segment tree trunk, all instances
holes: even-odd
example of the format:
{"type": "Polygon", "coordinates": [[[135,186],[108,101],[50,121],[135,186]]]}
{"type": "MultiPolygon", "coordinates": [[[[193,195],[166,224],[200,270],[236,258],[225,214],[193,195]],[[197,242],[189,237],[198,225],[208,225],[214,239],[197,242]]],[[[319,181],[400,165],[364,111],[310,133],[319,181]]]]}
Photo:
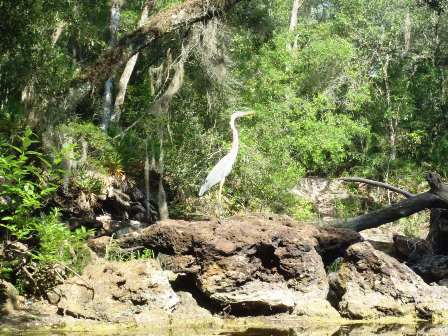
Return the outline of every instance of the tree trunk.
{"type": "Polygon", "coordinates": [[[151,216],[150,195],[150,166],[148,152],[147,147],[147,143],[146,145],[145,157],[144,172],[145,197],[146,219],[148,223],[151,222],[151,216]]]}
{"type": "MultiPolygon", "coordinates": [[[[293,4],[291,12],[290,23],[290,29],[289,27],[290,32],[294,32],[296,30],[298,23],[298,12],[302,5],[304,0],[293,0],[293,4]]],[[[292,44],[291,42],[291,44],[287,47],[290,49],[296,49],[297,47],[297,36],[292,44]]]]}
{"type": "MultiPolygon", "coordinates": [[[[178,92],[183,84],[184,72],[184,64],[188,57],[190,51],[190,47],[186,47],[188,48],[183,49],[182,54],[179,61],[172,67],[175,67],[175,72],[172,79],[165,92],[158,98],[154,101],[148,109],[148,114],[152,114],[158,116],[162,115],[167,113],[172,99],[178,92]]],[[[115,137],[116,138],[121,136],[134,127],[146,116],[143,114],[135,121],[122,132],[115,137]]],[[[155,85],[151,81],[150,87],[151,95],[155,95],[155,85]]],[[[159,75],[163,75],[163,64],[157,68],[158,72],[162,71],[159,75]]]]}
{"type": "Polygon", "coordinates": [[[73,139],[67,135],[63,135],[61,141],[62,139],[61,147],[63,155],[62,161],[63,171],[63,193],[68,195],[69,189],[69,185],[72,174],[74,169],[76,169],[76,160],[75,162],[72,148],[73,144],[73,139]]]}
{"type": "Polygon", "coordinates": [[[389,190],[403,195],[407,198],[409,198],[415,196],[415,194],[413,194],[407,191],[389,184],[377,181],[362,178],[356,177],[345,177],[339,179],[346,182],[355,182],[368,184],[384,188],[389,190]]]}
{"type": "Polygon", "coordinates": [[[53,32],[51,40],[52,40],[52,46],[55,46],[56,44],[63,32],[66,24],[64,21],[59,21],[54,32],[53,32]]]}
{"type": "MultiPolygon", "coordinates": [[[[166,194],[163,183],[164,167],[163,136],[163,129],[160,130],[159,135],[160,151],[158,163],[159,182],[158,183],[158,205],[160,220],[168,220],[169,216],[168,206],[166,198],[166,194]]],[[[160,125],[161,128],[164,126],[160,125]]]]}
{"type": "Polygon", "coordinates": [[[426,239],[430,244],[434,253],[437,254],[448,255],[448,209],[435,208],[431,209],[430,222],[430,227],[428,235],[426,239]]]}
{"type": "Polygon", "coordinates": [[[330,225],[349,228],[358,231],[374,228],[379,226],[411,215],[422,210],[429,209],[448,209],[448,185],[443,183],[439,175],[435,173],[429,173],[427,176],[427,180],[431,188],[430,191],[423,193],[411,196],[404,200],[385,208],[377,210],[367,214],[352,218],[333,221],[330,225]]]}
{"type": "MultiPolygon", "coordinates": [[[[164,121],[169,110],[172,99],[179,91],[183,84],[184,70],[184,64],[189,56],[190,48],[190,44],[184,49],[183,47],[179,62],[173,66],[175,68],[175,72],[171,81],[164,93],[154,103],[151,107],[151,113],[155,115],[159,120],[158,126],[159,128],[159,140],[160,150],[157,168],[157,172],[159,177],[158,186],[158,206],[160,219],[165,220],[169,218],[168,203],[167,205],[166,194],[163,183],[164,167],[164,152],[163,148],[164,138],[164,127],[166,126],[164,121]]],[[[167,64],[168,71],[172,64],[167,64]]]]}
{"type": "MultiPolygon", "coordinates": [[[[154,103],[151,108],[151,112],[157,116],[159,120],[159,138],[160,150],[157,170],[159,178],[158,185],[158,205],[160,220],[165,220],[169,218],[168,203],[167,205],[166,194],[163,183],[164,169],[164,151],[163,147],[164,139],[164,127],[166,126],[164,121],[169,110],[172,99],[179,91],[183,84],[184,72],[184,65],[190,53],[190,45],[187,45],[187,47],[183,48],[178,63],[174,65],[175,69],[175,72],[172,79],[165,92],[154,103]]],[[[171,67],[171,64],[167,64],[168,72],[171,67]]]]}
{"type": "Polygon", "coordinates": [[[112,102],[113,98],[112,94],[113,88],[113,80],[114,79],[110,78],[105,82],[104,94],[103,109],[103,113],[102,120],[100,128],[105,132],[107,132],[107,131],[110,121],[112,110],[112,102]]]}
{"type": "MultiPolygon", "coordinates": [[[[40,118],[39,112],[35,105],[35,91],[34,86],[35,80],[33,75],[22,91],[21,96],[21,101],[24,106],[27,115],[26,118],[26,125],[32,128],[39,124],[40,118]]],[[[58,41],[65,27],[66,23],[63,21],[59,21],[57,24],[55,29],[51,36],[51,44],[53,48],[58,41]]]]}
{"type": "MultiPolygon", "coordinates": [[[[118,125],[121,115],[121,111],[124,101],[129,81],[132,74],[138,58],[139,53],[137,53],[131,57],[126,64],[125,68],[123,72],[119,81],[118,88],[118,92],[115,101],[114,108],[113,112],[111,116],[111,122],[118,125]]],[[[149,12],[154,6],[156,0],[148,0],[144,5],[138,25],[138,28],[142,26],[148,18],[149,12]]]]}
{"type": "Polygon", "coordinates": [[[288,29],[292,32],[294,32],[297,26],[298,22],[298,12],[303,3],[303,0],[293,0],[293,4],[291,12],[290,21],[290,29],[288,29]]]}
{"type": "MultiPolygon", "coordinates": [[[[107,131],[110,121],[112,113],[113,89],[113,78],[111,75],[106,81],[104,91],[103,115],[102,117],[101,128],[103,131],[107,131]]],[[[117,0],[113,0],[111,5],[110,28],[110,36],[109,47],[114,48],[117,42],[118,37],[118,33],[120,22],[120,9],[121,3],[117,0]]]]}
{"type": "Polygon", "coordinates": [[[390,152],[390,162],[392,162],[396,160],[397,152],[397,133],[398,121],[396,117],[392,116],[389,121],[389,133],[390,131],[389,137],[391,149],[390,152]]]}
{"type": "MultiPolygon", "coordinates": [[[[437,255],[448,255],[448,201],[448,185],[442,184],[437,174],[428,174],[428,181],[431,186],[431,192],[420,194],[418,198],[413,194],[399,188],[380,182],[355,177],[353,178],[342,178],[343,181],[350,182],[364,183],[385,188],[392,191],[399,193],[412,200],[409,202],[401,202],[392,209],[388,208],[376,211],[367,215],[347,220],[344,224],[350,226],[358,231],[367,228],[376,227],[382,224],[387,217],[389,222],[391,217],[398,217],[416,212],[416,210],[430,208],[430,226],[428,234],[425,240],[433,253],[437,255]],[[399,214],[400,209],[404,211],[399,214]],[[443,206],[441,209],[436,206],[443,206]]],[[[413,255],[418,252],[415,246],[410,246],[413,255]]],[[[407,239],[403,237],[397,236],[402,238],[393,237],[396,244],[396,239],[407,239]]],[[[341,226],[341,221],[336,225],[341,226]]],[[[417,254],[417,258],[423,256],[417,254]]]]}
{"type": "Polygon", "coordinates": [[[411,43],[411,38],[412,24],[411,15],[409,9],[408,9],[405,16],[404,23],[403,32],[404,30],[404,45],[403,56],[407,55],[410,49],[411,43]]]}
{"type": "MultiPolygon", "coordinates": [[[[396,157],[396,129],[398,125],[398,119],[393,115],[388,115],[389,143],[390,141],[390,159],[389,157],[390,162],[395,161],[396,157]]],[[[384,84],[385,88],[386,98],[386,105],[388,113],[390,114],[392,106],[391,101],[391,94],[390,89],[389,78],[388,74],[390,61],[390,54],[386,54],[386,59],[383,65],[384,84]]]]}
{"type": "Polygon", "coordinates": [[[433,58],[432,56],[434,66],[438,66],[439,64],[440,55],[441,43],[440,33],[441,23],[441,12],[437,10],[437,14],[432,22],[433,23],[432,44],[433,58]]]}

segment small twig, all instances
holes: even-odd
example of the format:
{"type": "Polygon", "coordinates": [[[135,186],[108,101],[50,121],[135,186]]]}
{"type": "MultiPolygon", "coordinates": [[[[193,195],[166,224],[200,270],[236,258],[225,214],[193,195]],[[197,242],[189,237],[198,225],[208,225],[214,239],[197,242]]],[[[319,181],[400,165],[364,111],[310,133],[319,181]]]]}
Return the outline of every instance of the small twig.
{"type": "Polygon", "coordinates": [[[25,274],[33,283],[36,287],[37,286],[37,282],[36,281],[33,277],[31,273],[26,269],[26,265],[22,265],[24,266],[21,266],[21,269],[25,274]]]}

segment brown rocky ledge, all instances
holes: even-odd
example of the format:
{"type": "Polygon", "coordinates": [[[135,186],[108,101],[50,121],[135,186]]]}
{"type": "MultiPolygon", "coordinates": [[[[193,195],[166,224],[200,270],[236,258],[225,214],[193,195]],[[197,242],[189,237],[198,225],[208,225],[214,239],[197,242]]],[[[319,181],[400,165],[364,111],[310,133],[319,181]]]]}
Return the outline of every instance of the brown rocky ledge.
{"type": "MultiPolygon", "coordinates": [[[[66,318],[104,322],[126,322],[149,323],[155,320],[163,321],[171,318],[212,318],[217,315],[252,316],[277,315],[287,319],[303,317],[322,318],[326,320],[392,318],[445,319],[448,314],[448,288],[436,285],[428,285],[411,269],[394,258],[376,250],[356,232],[344,229],[324,228],[298,223],[288,218],[234,217],[221,224],[211,221],[192,222],[171,220],[162,222],[113,240],[114,247],[123,249],[150,248],[157,254],[156,260],[136,260],[125,262],[110,262],[100,259],[86,268],[81,276],[75,276],[48,293],[47,316],[56,315],[66,318]]],[[[111,237],[100,237],[90,241],[89,245],[101,258],[110,247],[111,237]]]]}
{"type": "MultiPolygon", "coordinates": [[[[317,315],[335,318],[340,316],[327,300],[329,286],[322,256],[336,255],[353,243],[362,240],[356,232],[340,229],[322,229],[309,225],[301,225],[287,218],[281,218],[276,220],[255,217],[251,218],[232,218],[221,224],[209,221],[197,222],[175,221],[166,221],[123,237],[114,242],[124,249],[139,246],[149,248],[159,252],[159,260],[164,268],[179,274],[175,285],[190,291],[192,286],[206,304],[215,307],[216,311],[221,311],[236,315],[262,315],[288,312],[301,315],[317,315]]],[[[99,255],[105,250],[106,240],[91,241],[90,245],[99,255]]]]}

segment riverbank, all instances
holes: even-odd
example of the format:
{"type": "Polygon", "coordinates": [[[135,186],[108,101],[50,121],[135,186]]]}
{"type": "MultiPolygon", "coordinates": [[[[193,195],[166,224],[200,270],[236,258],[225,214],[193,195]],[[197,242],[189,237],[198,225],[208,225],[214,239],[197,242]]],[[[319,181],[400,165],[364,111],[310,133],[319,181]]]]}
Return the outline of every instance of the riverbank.
{"type": "Polygon", "coordinates": [[[331,335],[348,325],[355,325],[357,330],[366,324],[375,329],[377,324],[410,328],[446,328],[443,324],[434,327],[433,323],[446,323],[448,314],[448,288],[434,283],[428,284],[406,264],[394,257],[379,250],[354,231],[303,224],[286,217],[247,216],[230,218],[220,223],[213,221],[192,222],[177,220],[164,221],[116,238],[103,236],[89,241],[93,259],[81,274],[76,274],[48,291],[41,300],[24,299],[10,288],[3,306],[2,326],[11,330],[17,329],[98,330],[142,330],[167,330],[192,326],[192,330],[211,329],[279,328],[285,330],[309,327],[311,335],[331,335]],[[150,250],[154,252],[153,258],[137,258],[125,261],[108,260],[112,245],[115,250],[150,250]]]}

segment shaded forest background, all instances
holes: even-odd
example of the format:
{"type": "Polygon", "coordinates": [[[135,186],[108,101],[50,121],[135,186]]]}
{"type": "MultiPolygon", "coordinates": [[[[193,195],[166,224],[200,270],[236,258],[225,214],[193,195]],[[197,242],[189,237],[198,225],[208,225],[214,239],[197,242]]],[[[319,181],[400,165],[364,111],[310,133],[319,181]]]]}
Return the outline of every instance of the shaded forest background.
{"type": "MultiPolygon", "coordinates": [[[[244,211],[286,213],[300,219],[313,218],[313,212],[307,204],[291,195],[290,191],[303,176],[333,177],[359,175],[416,190],[423,178],[423,172],[431,170],[447,175],[448,127],[448,4],[442,1],[400,0],[303,0],[283,1],[261,0],[241,1],[229,10],[222,10],[214,16],[172,31],[155,40],[105,80],[90,87],[80,100],[71,101],[74,86],[86,68],[150,18],[161,14],[183,2],[172,0],[114,0],[108,1],[22,0],[0,2],[0,221],[4,238],[31,242],[35,247],[33,259],[46,267],[72,258],[90,231],[84,228],[71,231],[61,223],[60,211],[50,202],[54,194],[75,189],[99,195],[105,184],[100,176],[112,176],[118,179],[132,178],[143,190],[145,170],[151,170],[151,203],[159,202],[158,215],[185,218],[207,216],[215,206],[213,192],[200,200],[197,193],[206,173],[226,152],[230,144],[229,116],[234,110],[249,109],[256,112],[253,118],[239,121],[241,144],[238,162],[225,187],[225,207],[228,214],[244,211]],[[166,203],[167,210],[160,206],[160,197],[166,203]]],[[[3,262],[2,275],[19,277],[16,265],[3,262]]]]}

